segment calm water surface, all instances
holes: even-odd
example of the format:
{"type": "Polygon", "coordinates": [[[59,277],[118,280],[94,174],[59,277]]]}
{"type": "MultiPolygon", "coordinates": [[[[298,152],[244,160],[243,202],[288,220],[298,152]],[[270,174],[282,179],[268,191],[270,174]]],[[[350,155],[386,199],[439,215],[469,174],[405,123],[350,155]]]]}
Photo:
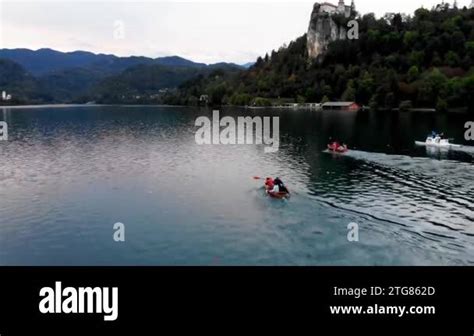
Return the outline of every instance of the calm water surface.
{"type": "Polygon", "coordinates": [[[463,144],[464,123],[470,119],[467,115],[442,116],[430,114],[355,113],[271,110],[223,110],[220,115],[251,115],[259,113],[280,116],[281,145],[279,153],[265,154],[262,146],[197,146],[194,140],[194,118],[212,113],[205,109],[169,107],[138,107],[96,106],[82,107],[0,109],[0,120],[8,121],[10,140],[0,142],[0,265],[465,265],[474,264],[474,199],[473,164],[474,152],[429,151],[413,146],[414,139],[422,140],[431,129],[440,129],[463,144]],[[281,176],[294,193],[290,201],[278,201],[265,197],[260,183],[252,176],[281,176]],[[354,150],[344,156],[336,156],[323,152],[330,135],[344,139],[354,150]],[[115,222],[125,223],[126,243],[116,243],[112,238],[115,222]],[[347,242],[347,225],[355,222],[360,226],[359,243],[347,242]]]}

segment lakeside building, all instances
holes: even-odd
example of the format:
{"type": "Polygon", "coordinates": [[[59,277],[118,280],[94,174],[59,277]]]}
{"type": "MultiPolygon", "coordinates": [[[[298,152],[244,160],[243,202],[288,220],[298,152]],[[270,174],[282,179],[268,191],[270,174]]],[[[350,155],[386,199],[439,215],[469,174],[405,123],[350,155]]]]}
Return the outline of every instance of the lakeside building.
{"type": "Polygon", "coordinates": [[[7,92],[6,91],[2,91],[1,99],[4,101],[8,101],[12,99],[12,98],[11,94],[7,94],[7,92]]]}
{"type": "Polygon", "coordinates": [[[321,106],[323,110],[333,110],[352,111],[358,111],[362,108],[357,103],[353,102],[328,102],[321,105],[321,106]]]}
{"type": "Polygon", "coordinates": [[[207,105],[209,102],[209,96],[204,94],[202,94],[199,99],[199,102],[207,105]]]}

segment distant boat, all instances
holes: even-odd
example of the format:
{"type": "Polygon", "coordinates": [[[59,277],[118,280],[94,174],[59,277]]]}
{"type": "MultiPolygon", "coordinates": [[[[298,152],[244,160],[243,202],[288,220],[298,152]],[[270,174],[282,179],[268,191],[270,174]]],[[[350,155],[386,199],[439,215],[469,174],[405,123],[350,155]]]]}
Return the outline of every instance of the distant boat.
{"type": "Polygon", "coordinates": [[[334,144],[328,144],[327,147],[330,152],[337,153],[345,153],[349,150],[348,149],[347,145],[343,144],[344,145],[340,145],[336,143],[332,143],[334,144]]]}
{"type": "Polygon", "coordinates": [[[430,136],[423,142],[419,141],[415,141],[415,144],[419,146],[439,147],[440,148],[461,148],[462,146],[463,145],[455,144],[451,144],[449,139],[443,139],[439,136],[435,137],[430,136]]]}

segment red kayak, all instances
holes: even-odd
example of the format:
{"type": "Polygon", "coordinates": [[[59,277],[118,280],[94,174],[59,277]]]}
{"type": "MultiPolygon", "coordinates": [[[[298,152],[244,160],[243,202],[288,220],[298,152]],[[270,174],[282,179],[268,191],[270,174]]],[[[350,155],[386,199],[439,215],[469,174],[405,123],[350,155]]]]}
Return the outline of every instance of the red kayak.
{"type": "Polygon", "coordinates": [[[269,190],[267,186],[264,186],[266,193],[271,197],[277,199],[281,199],[290,198],[290,193],[288,192],[273,192],[269,190]]]}
{"type": "Polygon", "coordinates": [[[328,146],[327,146],[329,151],[337,153],[344,153],[348,151],[348,149],[346,145],[342,146],[340,145],[328,144],[328,146]]]}
{"type": "Polygon", "coordinates": [[[281,199],[290,198],[290,194],[286,192],[275,192],[267,191],[267,193],[270,197],[278,199],[281,199]]]}

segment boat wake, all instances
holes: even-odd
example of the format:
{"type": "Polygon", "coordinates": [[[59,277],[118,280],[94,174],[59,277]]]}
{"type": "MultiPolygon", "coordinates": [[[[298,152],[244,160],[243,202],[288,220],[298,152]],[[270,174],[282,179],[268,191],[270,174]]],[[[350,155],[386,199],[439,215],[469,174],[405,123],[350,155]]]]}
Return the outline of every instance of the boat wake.
{"type": "Polygon", "coordinates": [[[432,143],[427,142],[415,141],[415,145],[422,147],[426,147],[428,152],[436,152],[434,151],[444,152],[453,151],[466,153],[474,155],[474,147],[472,146],[468,146],[457,144],[450,144],[447,140],[445,141],[447,142],[438,144],[439,143],[431,142],[432,143]]]}
{"type": "Polygon", "coordinates": [[[333,177],[324,181],[318,181],[312,194],[319,201],[334,207],[362,215],[366,218],[397,225],[400,229],[430,240],[443,237],[442,242],[434,247],[450,249],[454,251],[473,249],[474,235],[473,167],[471,163],[455,161],[393,155],[352,150],[340,156],[361,161],[357,168],[345,174],[329,172],[333,177]]]}

